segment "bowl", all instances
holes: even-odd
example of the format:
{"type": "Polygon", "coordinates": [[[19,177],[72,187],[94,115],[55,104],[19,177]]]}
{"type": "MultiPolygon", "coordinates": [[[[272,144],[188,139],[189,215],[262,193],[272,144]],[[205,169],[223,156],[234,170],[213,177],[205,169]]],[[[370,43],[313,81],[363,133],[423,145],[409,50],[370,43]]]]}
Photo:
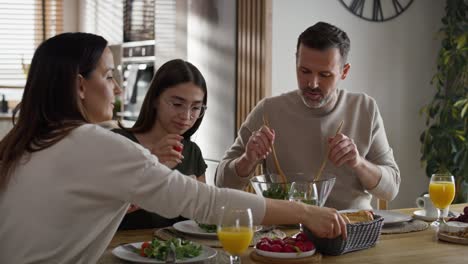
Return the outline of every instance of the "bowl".
{"type": "Polygon", "coordinates": [[[309,204],[318,206],[323,207],[329,196],[334,186],[336,179],[333,175],[323,175],[320,180],[312,181],[297,181],[292,183],[290,187],[289,196],[290,200],[295,200],[305,202],[309,204]]]}
{"type": "Polygon", "coordinates": [[[290,182],[284,183],[280,183],[280,176],[276,174],[263,174],[265,175],[254,176],[250,181],[256,193],[257,194],[266,198],[279,199],[283,200],[288,199],[288,195],[291,184],[290,182]]]}
{"type": "Polygon", "coordinates": [[[293,252],[289,253],[281,252],[276,252],[266,251],[255,248],[254,247],[255,252],[259,255],[271,258],[286,259],[298,259],[302,258],[309,257],[315,254],[316,250],[315,248],[312,250],[304,252],[293,252]]]}
{"type": "MultiPolygon", "coordinates": [[[[335,183],[336,177],[330,174],[324,174],[320,180],[316,181],[308,181],[304,173],[289,173],[291,174],[286,174],[288,178],[294,181],[284,183],[280,183],[280,176],[276,174],[267,174],[256,176],[251,179],[251,183],[254,189],[257,194],[267,198],[278,199],[290,199],[290,197],[293,193],[302,192],[306,195],[305,190],[308,190],[307,195],[313,197],[314,205],[323,206],[332,190],[335,183]],[[300,189],[291,190],[291,186],[303,187],[300,189]]],[[[309,199],[300,199],[303,200],[311,200],[309,199]]]]}

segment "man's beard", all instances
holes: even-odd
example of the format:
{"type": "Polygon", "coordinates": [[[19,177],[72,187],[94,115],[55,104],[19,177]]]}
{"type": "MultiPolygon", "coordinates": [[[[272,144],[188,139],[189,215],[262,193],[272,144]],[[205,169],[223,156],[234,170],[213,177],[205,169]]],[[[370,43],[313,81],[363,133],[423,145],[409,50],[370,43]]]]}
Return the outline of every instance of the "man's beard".
{"type": "Polygon", "coordinates": [[[330,103],[330,102],[334,100],[334,96],[336,95],[337,91],[337,90],[334,91],[328,95],[324,96],[322,92],[319,87],[313,88],[308,87],[306,88],[301,88],[300,90],[300,94],[303,102],[306,106],[307,107],[313,109],[318,109],[323,107],[330,103]],[[321,101],[316,101],[309,98],[305,95],[306,92],[313,93],[318,93],[323,97],[319,100],[321,101]]]}

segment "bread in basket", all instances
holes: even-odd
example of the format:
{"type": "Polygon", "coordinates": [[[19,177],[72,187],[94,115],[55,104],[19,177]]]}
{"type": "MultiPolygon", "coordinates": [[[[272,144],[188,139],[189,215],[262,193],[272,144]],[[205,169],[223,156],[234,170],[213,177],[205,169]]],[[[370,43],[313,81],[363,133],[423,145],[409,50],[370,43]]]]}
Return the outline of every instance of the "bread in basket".
{"type": "Polygon", "coordinates": [[[383,223],[383,217],[374,214],[370,211],[360,210],[362,211],[341,213],[341,214],[347,223],[347,239],[343,240],[341,236],[333,239],[323,238],[316,237],[309,229],[305,228],[303,229],[309,238],[316,246],[317,250],[323,254],[330,255],[339,255],[354,251],[365,249],[374,246],[379,239],[383,223]]]}

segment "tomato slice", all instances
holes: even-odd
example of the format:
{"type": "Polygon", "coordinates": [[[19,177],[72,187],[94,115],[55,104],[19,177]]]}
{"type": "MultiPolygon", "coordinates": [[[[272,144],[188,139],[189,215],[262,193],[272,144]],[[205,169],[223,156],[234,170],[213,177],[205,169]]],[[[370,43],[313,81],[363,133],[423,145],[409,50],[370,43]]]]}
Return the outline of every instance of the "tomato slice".
{"type": "Polygon", "coordinates": [[[146,248],[150,247],[150,242],[145,241],[141,246],[140,254],[141,256],[146,257],[145,250],[146,248]]]}

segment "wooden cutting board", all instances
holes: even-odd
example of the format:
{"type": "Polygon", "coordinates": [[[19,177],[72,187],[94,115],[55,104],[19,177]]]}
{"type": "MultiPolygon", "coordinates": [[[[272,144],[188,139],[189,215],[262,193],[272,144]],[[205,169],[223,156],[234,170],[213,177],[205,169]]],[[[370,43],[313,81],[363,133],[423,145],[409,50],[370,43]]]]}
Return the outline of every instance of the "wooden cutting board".
{"type": "Polygon", "coordinates": [[[250,257],[255,261],[267,264],[291,264],[320,263],[322,258],[321,254],[317,252],[313,255],[309,257],[300,258],[296,259],[286,259],[274,258],[258,255],[255,251],[255,250],[251,252],[250,257]]]}
{"type": "Polygon", "coordinates": [[[468,245],[468,238],[464,238],[455,236],[451,236],[441,232],[439,232],[438,235],[438,239],[444,241],[453,243],[462,244],[468,245]]]}

